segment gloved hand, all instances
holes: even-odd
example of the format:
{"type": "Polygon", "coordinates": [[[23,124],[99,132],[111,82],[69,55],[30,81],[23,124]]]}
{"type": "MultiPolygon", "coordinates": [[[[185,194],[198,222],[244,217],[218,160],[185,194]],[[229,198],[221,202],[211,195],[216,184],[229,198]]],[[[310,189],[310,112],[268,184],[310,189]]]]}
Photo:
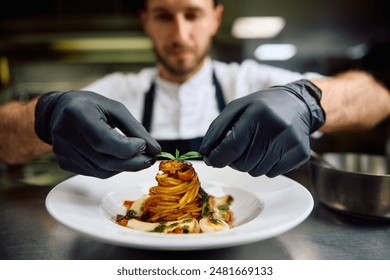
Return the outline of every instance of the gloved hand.
{"type": "Polygon", "coordinates": [[[205,162],[209,165],[216,167],[222,167],[229,166],[240,171],[247,172],[253,176],[265,175],[272,177],[285,173],[298,167],[310,158],[310,149],[309,136],[325,122],[325,114],[319,104],[321,96],[321,90],[307,80],[302,80],[285,85],[273,87],[269,89],[256,92],[231,102],[212,123],[205,136],[199,152],[205,156],[205,162]]]}
{"type": "Polygon", "coordinates": [[[53,149],[60,167],[66,170],[80,174],[102,178],[107,178],[122,171],[137,171],[151,166],[155,160],[154,156],[160,152],[161,148],[157,142],[152,138],[144,128],[130,113],[123,104],[90,91],[71,91],[67,92],[51,92],[40,97],[36,106],[35,117],[35,130],[40,139],[49,144],[53,145],[53,149]],[[123,134],[119,133],[115,128],[119,129],[123,134]]]}

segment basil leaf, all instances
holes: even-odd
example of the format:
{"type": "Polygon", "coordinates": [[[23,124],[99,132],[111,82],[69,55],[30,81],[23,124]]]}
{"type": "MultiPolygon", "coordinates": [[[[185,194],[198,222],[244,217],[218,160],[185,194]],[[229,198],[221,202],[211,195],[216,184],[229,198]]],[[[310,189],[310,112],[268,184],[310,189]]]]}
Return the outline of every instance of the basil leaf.
{"type": "Polygon", "coordinates": [[[187,153],[183,155],[181,155],[178,159],[180,160],[184,160],[196,158],[203,158],[203,155],[198,152],[194,151],[192,151],[187,153]]]}
{"type": "Polygon", "coordinates": [[[178,150],[176,150],[175,156],[169,153],[165,152],[159,152],[161,153],[157,154],[157,157],[163,158],[167,158],[171,160],[176,160],[183,161],[189,159],[199,158],[203,158],[203,155],[198,152],[194,151],[192,151],[182,155],[180,155],[178,150]]]}
{"type": "Polygon", "coordinates": [[[157,157],[161,157],[166,158],[173,160],[177,159],[171,154],[166,152],[159,152],[161,153],[157,154],[157,157]]]}
{"type": "Polygon", "coordinates": [[[175,158],[178,159],[179,159],[179,152],[176,148],[175,158]]]}

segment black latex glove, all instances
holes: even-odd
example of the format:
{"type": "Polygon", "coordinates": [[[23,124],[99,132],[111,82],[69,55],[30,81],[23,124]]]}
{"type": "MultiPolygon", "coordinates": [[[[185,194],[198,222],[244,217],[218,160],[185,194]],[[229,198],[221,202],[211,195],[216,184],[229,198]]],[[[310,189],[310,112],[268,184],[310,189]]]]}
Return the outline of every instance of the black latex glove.
{"type": "Polygon", "coordinates": [[[151,166],[154,162],[154,156],[162,150],[159,145],[121,103],[107,98],[93,92],[85,91],[72,91],[68,92],[54,92],[46,94],[39,98],[35,113],[35,130],[40,139],[52,145],[59,165],[65,170],[80,174],[102,178],[107,178],[122,171],[137,171],[151,166]],[[123,134],[119,133],[115,128],[119,129],[123,134]]]}
{"type": "Polygon", "coordinates": [[[309,136],[325,122],[325,114],[319,104],[321,93],[320,89],[307,80],[301,80],[284,86],[278,86],[257,92],[231,102],[212,123],[203,140],[200,151],[205,157],[205,162],[209,165],[216,167],[222,167],[229,166],[240,171],[247,172],[253,176],[265,175],[272,177],[285,173],[298,167],[310,158],[310,147],[309,136]]]}

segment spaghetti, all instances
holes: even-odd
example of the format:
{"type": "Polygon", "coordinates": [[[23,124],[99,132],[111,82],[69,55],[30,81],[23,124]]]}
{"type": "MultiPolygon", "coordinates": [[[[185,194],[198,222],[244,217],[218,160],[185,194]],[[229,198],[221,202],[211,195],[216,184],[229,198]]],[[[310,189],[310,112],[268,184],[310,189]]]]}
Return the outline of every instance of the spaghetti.
{"type": "Polygon", "coordinates": [[[233,200],[232,195],[226,195],[218,198],[207,194],[202,188],[198,176],[191,163],[179,158],[169,160],[161,161],[159,165],[159,172],[155,177],[157,185],[150,188],[148,194],[134,201],[125,200],[123,205],[126,207],[126,215],[118,214],[116,220],[117,224],[133,229],[150,232],[169,233],[188,233],[211,232],[226,230],[232,227],[233,213],[229,208],[233,200]]]}
{"type": "Polygon", "coordinates": [[[194,218],[198,220],[201,218],[202,208],[202,196],[200,193],[200,183],[197,174],[191,164],[182,161],[174,160],[170,160],[168,161],[162,161],[159,166],[159,170],[163,172],[156,175],[157,186],[151,187],[149,191],[149,196],[146,200],[144,206],[144,211],[141,219],[145,221],[152,222],[172,221],[189,218],[194,218]]]}

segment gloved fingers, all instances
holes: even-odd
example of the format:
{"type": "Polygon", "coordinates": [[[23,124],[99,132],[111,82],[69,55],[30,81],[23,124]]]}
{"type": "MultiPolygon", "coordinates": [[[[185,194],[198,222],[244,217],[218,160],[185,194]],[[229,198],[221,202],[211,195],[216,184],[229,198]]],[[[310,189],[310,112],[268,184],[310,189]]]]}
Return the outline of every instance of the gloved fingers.
{"type": "Polygon", "coordinates": [[[58,144],[58,140],[56,144],[52,147],[55,154],[58,163],[60,167],[64,170],[78,174],[82,175],[89,176],[97,177],[102,179],[110,177],[120,172],[116,171],[106,170],[101,168],[72,147],[71,145],[62,145],[62,146],[59,152],[55,152],[55,148],[58,144]]]}
{"type": "Polygon", "coordinates": [[[126,108],[125,106],[121,104],[110,113],[114,120],[108,120],[114,124],[126,135],[130,137],[140,138],[144,140],[146,144],[145,147],[145,152],[148,154],[153,156],[157,154],[161,151],[161,147],[158,143],[146,130],[132,115],[126,108]]]}
{"type": "Polygon", "coordinates": [[[98,120],[95,125],[91,125],[86,127],[82,132],[82,137],[85,141],[85,143],[79,139],[72,142],[77,143],[77,148],[81,150],[85,149],[94,151],[94,153],[99,153],[108,155],[113,156],[120,159],[128,159],[133,157],[136,155],[144,152],[146,147],[146,143],[144,139],[133,137],[128,137],[122,134],[115,129],[111,127],[103,120],[98,120]]]}
{"type": "Polygon", "coordinates": [[[126,160],[122,160],[120,163],[115,160],[110,162],[110,168],[114,170],[109,170],[102,168],[84,156],[80,154],[76,156],[77,151],[75,151],[73,156],[68,156],[56,155],[56,157],[60,167],[65,170],[78,174],[87,176],[91,176],[103,179],[108,178],[117,174],[124,171],[138,171],[146,168],[151,166],[155,161],[155,159],[148,157],[144,155],[140,155],[131,159],[126,160]],[[78,156],[78,160],[74,159],[78,156]]]}
{"type": "Polygon", "coordinates": [[[64,156],[56,154],[56,158],[59,165],[62,169],[71,172],[82,175],[96,177],[102,179],[108,178],[115,175],[119,173],[118,171],[110,171],[102,169],[85,158],[81,155],[77,155],[78,159],[83,158],[83,160],[75,160],[76,153],[76,151],[68,156],[64,156]]]}
{"type": "Polygon", "coordinates": [[[53,150],[59,160],[60,158],[59,164],[63,169],[80,174],[102,178],[106,178],[123,171],[138,171],[150,167],[155,161],[155,159],[143,154],[137,154],[132,157],[129,157],[125,159],[121,159],[114,156],[98,152],[90,147],[86,142],[82,141],[78,144],[77,148],[63,140],[57,138],[53,146],[53,150]]]}
{"type": "Polygon", "coordinates": [[[236,160],[229,164],[229,166],[236,170],[243,172],[249,172],[255,168],[263,159],[266,153],[267,149],[263,143],[256,143],[256,141],[251,141],[250,145],[248,147],[244,153],[238,158],[236,160]]]}
{"type": "Polygon", "coordinates": [[[226,136],[218,146],[213,149],[209,154],[204,157],[206,164],[215,167],[220,168],[224,167],[228,165],[242,154],[245,148],[242,144],[240,147],[234,147],[237,143],[235,140],[236,138],[234,129],[232,129],[230,133],[226,136]]]}
{"type": "Polygon", "coordinates": [[[252,152],[253,145],[254,145],[252,137],[255,132],[255,127],[254,123],[250,119],[249,122],[244,114],[234,125],[231,129],[226,135],[209,154],[205,156],[205,161],[210,165],[216,167],[224,167],[231,164],[233,162],[245,157],[252,152]]]}
{"type": "Polygon", "coordinates": [[[82,152],[83,156],[87,158],[96,165],[105,170],[112,171],[119,171],[117,172],[126,171],[138,171],[150,167],[155,161],[155,159],[151,157],[144,154],[138,154],[130,158],[124,159],[120,159],[110,155],[98,153],[91,150],[87,150],[82,152]]]}
{"type": "Polygon", "coordinates": [[[230,134],[234,125],[238,120],[244,108],[238,108],[236,101],[232,101],[211,124],[203,139],[199,152],[204,155],[208,156],[213,149],[217,150],[220,142],[225,138],[227,134],[230,134]]]}
{"type": "Polygon", "coordinates": [[[284,174],[288,172],[297,168],[307,161],[310,157],[310,149],[306,149],[304,145],[297,145],[285,153],[284,152],[283,156],[280,161],[279,161],[265,174],[269,177],[275,177],[279,175],[284,174]]]}
{"type": "Polygon", "coordinates": [[[148,168],[155,163],[156,159],[149,156],[143,154],[139,154],[131,158],[123,160],[112,157],[105,158],[104,156],[100,158],[96,157],[89,158],[97,165],[104,170],[120,172],[125,171],[139,171],[148,168]]]}
{"type": "Polygon", "coordinates": [[[298,167],[310,158],[310,149],[308,144],[305,144],[306,141],[302,140],[301,142],[296,142],[292,146],[291,143],[279,143],[274,145],[273,148],[268,150],[266,155],[263,158],[252,170],[248,172],[251,176],[257,177],[265,174],[269,177],[274,177],[285,173],[294,169],[298,167]]]}
{"type": "Polygon", "coordinates": [[[267,151],[262,158],[258,160],[256,165],[253,168],[253,169],[248,172],[251,176],[256,177],[261,176],[268,173],[275,164],[276,164],[279,159],[279,158],[274,155],[271,151],[267,151]]]}
{"type": "Polygon", "coordinates": [[[88,149],[92,149],[96,152],[102,153],[114,156],[118,158],[125,159],[130,158],[139,153],[144,152],[146,144],[143,139],[127,137],[114,129],[101,118],[84,119],[84,123],[78,125],[76,121],[72,121],[69,117],[66,123],[62,123],[67,120],[62,121],[55,125],[52,132],[52,139],[53,145],[57,152],[61,152],[59,147],[64,148],[69,145],[75,147],[80,151],[88,149]],[[58,144],[59,139],[63,139],[64,145],[54,145],[55,140],[58,144]]]}

